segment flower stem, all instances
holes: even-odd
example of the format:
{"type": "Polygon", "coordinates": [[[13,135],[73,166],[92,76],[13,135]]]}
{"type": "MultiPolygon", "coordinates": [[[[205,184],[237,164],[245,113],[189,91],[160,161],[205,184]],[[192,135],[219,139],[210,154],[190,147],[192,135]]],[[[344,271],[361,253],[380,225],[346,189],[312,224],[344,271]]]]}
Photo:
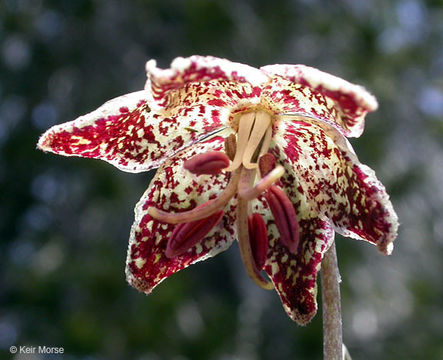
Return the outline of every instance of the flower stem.
{"type": "Polygon", "coordinates": [[[322,296],[323,328],[323,352],[325,360],[343,360],[342,329],[341,306],[340,298],[339,275],[335,245],[334,242],[326,253],[322,262],[321,276],[322,296]]]}

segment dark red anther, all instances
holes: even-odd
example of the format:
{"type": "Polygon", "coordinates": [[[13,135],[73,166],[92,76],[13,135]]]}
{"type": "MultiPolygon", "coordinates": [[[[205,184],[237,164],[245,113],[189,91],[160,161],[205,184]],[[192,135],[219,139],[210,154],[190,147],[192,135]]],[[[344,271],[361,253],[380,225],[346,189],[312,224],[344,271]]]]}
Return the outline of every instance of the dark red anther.
{"type": "Polygon", "coordinates": [[[225,148],[225,152],[230,160],[233,161],[235,157],[236,151],[237,146],[236,137],[234,134],[230,134],[225,140],[224,146],[225,148]]]}
{"type": "Polygon", "coordinates": [[[264,153],[259,159],[259,163],[258,163],[260,171],[261,176],[264,177],[271,171],[275,168],[276,164],[276,160],[274,156],[270,153],[264,153]]]}
{"type": "Polygon", "coordinates": [[[251,246],[252,252],[256,266],[259,271],[263,269],[267,258],[268,248],[268,241],[267,230],[266,225],[261,215],[255,213],[248,217],[248,225],[249,239],[251,246]]]}
{"type": "Polygon", "coordinates": [[[300,232],[295,210],[290,200],[280,188],[274,185],[267,190],[265,197],[269,205],[274,218],[275,223],[279,231],[281,242],[288,248],[290,252],[295,254],[298,248],[300,232]]]}
{"type": "Polygon", "coordinates": [[[229,166],[229,158],[225,153],[216,151],[211,151],[205,153],[199,154],[184,162],[184,168],[194,174],[199,175],[205,174],[210,175],[214,175],[218,174],[225,168],[229,166]]]}
{"type": "Polygon", "coordinates": [[[220,210],[209,217],[187,223],[178,224],[175,228],[167,244],[165,254],[168,258],[172,258],[182,254],[202,240],[219,222],[223,216],[223,211],[220,210]]]}

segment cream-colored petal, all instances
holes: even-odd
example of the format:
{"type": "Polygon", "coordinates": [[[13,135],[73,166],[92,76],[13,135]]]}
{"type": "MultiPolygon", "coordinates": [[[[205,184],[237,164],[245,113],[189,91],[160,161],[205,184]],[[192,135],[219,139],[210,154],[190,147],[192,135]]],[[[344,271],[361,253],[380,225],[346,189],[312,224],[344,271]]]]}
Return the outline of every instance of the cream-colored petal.
{"type": "Polygon", "coordinates": [[[396,237],[398,225],[397,217],[384,187],[370,168],[360,163],[352,149],[348,147],[346,140],[337,130],[333,136],[333,128],[327,131],[306,119],[299,118],[298,120],[278,122],[275,129],[274,142],[271,146],[271,150],[277,158],[277,162],[281,163],[285,168],[286,172],[281,179],[287,190],[301,213],[306,213],[311,217],[318,216],[322,219],[330,221],[336,231],[344,235],[368,241],[377,245],[380,251],[386,254],[390,253],[393,247],[392,243],[396,237]],[[307,201],[298,203],[296,199],[302,197],[307,201]]]}
{"type": "Polygon", "coordinates": [[[339,128],[346,137],[359,137],[363,131],[365,114],[377,110],[378,105],[375,97],[362,87],[354,84],[335,76],[305,65],[268,65],[260,69],[273,78],[271,83],[264,89],[263,97],[278,114],[289,113],[294,113],[316,117],[339,128]]]}
{"type": "Polygon", "coordinates": [[[188,210],[218,196],[228,182],[229,174],[195,176],[183,169],[183,162],[196,154],[212,150],[219,150],[223,149],[224,137],[214,137],[201,143],[196,144],[184,150],[175,156],[167,160],[157,172],[148,189],[135,207],[135,220],[131,230],[127,259],[126,274],[128,282],[140,291],[147,293],[151,292],[153,288],[170,275],[194,263],[215,255],[228,248],[236,237],[234,200],[224,208],[224,216],[218,225],[207,235],[203,241],[177,257],[170,258],[165,255],[166,247],[175,225],[160,222],[154,219],[147,213],[147,209],[153,206],[176,212],[188,210]]]}
{"type": "Polygon", "coordinates": [[[42,150],[66,156],[77,156],[105,160],[123,171],[134,172],[146,171],[158,167],[166,158],[204,137],[209,133],[223,127],[223,123],[220,112],[214,113],[214,108],[210,106],[205,107],[203,113],[200,109],[184,106],[178,106],[172,111],[163,110],[161,114],[151,111],[148,91],[140,91],[118,97],[107,102],[96,110],[73,121],[54,126],[45,132],[41,137],[37,146],[42,150]]]}

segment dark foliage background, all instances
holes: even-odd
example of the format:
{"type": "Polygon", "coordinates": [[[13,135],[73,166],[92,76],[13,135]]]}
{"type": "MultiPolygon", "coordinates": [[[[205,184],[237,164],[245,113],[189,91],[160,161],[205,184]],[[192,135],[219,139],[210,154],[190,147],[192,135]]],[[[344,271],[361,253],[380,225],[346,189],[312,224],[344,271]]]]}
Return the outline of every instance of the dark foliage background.
{"type": "Polygon", "coordinates": [[[154,174],[126,174],[101,161],[56,157],[34,150],[38,136],[51,125],[73,119],[113,97],[143,88],[145,80],[144,62],[153,57],[165,68],[174,57],[207,53],[256,66],[277,63],[305,63],[366,86],[379,98],[380,110],[369,116],[363,138],[351,140],[361,160],[375,169],[388,189],[402,224],[394,253],[390,258],[379,255],[373,246],[337,237],[338,254],[342,277],[344,339],[354,359],[443,359],[443,284],[441,278],[443,271],[443,119],[443,12],[441,0],[364,1],[295,1],[169,0],[159,1],[75,0],[1,0],[0,11],[0,359],[42,359],[42,355],[10,355],[11,345],[62,346],[65,350],[64,359],[131,359],[146,360],[169,359],[320,359],[322,354],[321,315],[305,328],[298,327],[287,318],[275,293],[259,290],[245,275],[235,246],[222,255],[188,269],[164,282],[148,298],[126,285],[124,274],[127,240],[133,217],[133,208],[154,174]]]}

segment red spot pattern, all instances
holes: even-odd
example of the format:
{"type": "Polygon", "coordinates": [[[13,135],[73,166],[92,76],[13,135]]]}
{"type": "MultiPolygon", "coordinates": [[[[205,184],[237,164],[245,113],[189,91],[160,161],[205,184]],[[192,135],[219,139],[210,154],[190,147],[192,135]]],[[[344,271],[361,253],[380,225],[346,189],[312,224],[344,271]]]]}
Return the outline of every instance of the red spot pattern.
{"type": "Polygon", "coordinates": [[[226,104],[223,100],[219,99],[212,99],[207,102],[210,105],[222,107],[226,105],[226,104]]]}
{"type": "Polygon", "coordinates": [[[317,96],[322,97],[326,96],[334,100],[337,104],[336,106],[340,109],[343,115],[343,120],[347,129],[351,129],[361,120],[362,116],[365,116],[368,110],[363,108],[359,106],[355,99],[354,95],[346,94],[339,91],[333,91],[326,89],[321,86],[319,86],[314,90],[317,94],[317,96]]]}
{"type": "Polygon", "coordinates": [[[283,161],[289,161],[292,170],[281,179],[287,184],[286,189],[293,189],[292,184],[297,184],[297,193],[290,190],[290,197],[304,196],[311,207],[328,218],[336,228],[347,234],[352,233],[379,246],[380,250],[384,252],[387,239],[392,236],[393,226],[389,208],[385,207],[387,200],[385,190],[381,183],[372,175],[365,172],[364,167],[354,162],[346,149],[340,149],[326,133],[316,125],[300,122],[285,123],[284,139],[287,144],[284,148],[285,158],[279,158],[283,161]],[[293,173],[297,179],[291,179],[289,173],[293,173]]]}
{"type": "Polygon", "coordinates": [[[184,185],[184,178],[189,179],[189,175],[183,167],[183,162],[199,153],[211,150],[220,151],[223,147],[223,138],[218,137],[195,145],[168,159],[166,163],[160,168],[150,186],[149,192],[142,198],[137,207],[140,216],[136,221],[131,237],[130,248],[130,257],[128,263],[129,281],[141,291],[149,292],[160,282],[165,278],[206,256],[217,247],[224,248],[230,245],[233,240],[234,209],[229,206],[225,209],[224,216],[219,225],[215,227],[215,232],[200,243],[200,250],[197,245],[185,253],[173,258],[167,258],[164,252],[175,225],[158,222],[145,212],[151,205],[167,211],[178,212],[189,210],[201,204],[210,198],[216,197],[228,182],[229,174],[225,173],[214,176],[205,176],[193,177],[189,186],[184,185]],[[136,265],[142,260],[143,266],[136,265]]]}
{"type": "Polygon", "coordinates": [[[317,218],[311,219],[303,219],[299,221],[301,238],[299,247],[303,249],[295,255],[289,252],[287,248],[278,241],[271,241],[270,258],[274,259],[273,264],[278,266],[278,271],[275,273],[270,265],[265,266],[265,270],[272,279],[288,314],[293,320],[302,325],[308,323],[316,313],[317,309],[317,304],[315,295],[318,267],[322,260],[324,252],[328,249],[333,240],[334,233],[327,223],[317,218]],[[315,251],[318,247],[322,251],[315,251]]]}
{"type": "MultiPolygon", "coordinates": [[[[301,100],[300,106],[294,106],[293,111],[299,108],[300,112],[316,116],[331,123],[340,128],[343,134],[347,136],[360,136],[364,127],[364,118],[367,113],[376,109],[377,105],[375,99],[362,88],[334,76],[303,65],[270,65],[262,68],[269,76],[273,77],[273,81],[277,85],[269,87],[278,91],[283,89],[282,95],[288,95],[285,93],[292,83],[294,86],[289,97],[297,98],[301,100]],[[313,106],[308,106],[307,102],[311,102],[313,106]],[[282,86],[277,86],[279,82],[282,86]],[[299,95],[295,90],[299,90],[299,95]]],[[[291,100],[282,100],[287,101],[289,105],[291,100]]]]}
{"type": "Polygon", "coordinates": [[[313,91],[308,87],[301,85],[278,75],[275,75],[271,82],[263,89],[262,100],[273,112],[280,114],[296,114],[309,116],[332,123],[339,127],[342,127],[341,119],[333,103],[328,103],[325,96],[320,93],[313,91]]]}
{"type": "Polygon", "coordinates": [[[143,105],[136,108],[130,113],[128,107],[121,107],[118,114],[100,118],[97,119],[93,124],[81,127],[74,126],[70,129],[49,134],[43,146],[50,147],[53,152],[79,155],[85,157],[98,157],[105,152],[105,158],[110,160],[122,154],[125,159],[132,160],[143,161],[141,152],[140,137],[137,133],[137,129],[146,129],[147,138],[155,142],[149,125],[145,127],[144,115],[150,111],[148,106],[145,101],[143,105]]]}
{"type": "Polygon", "coordinates": [[[208,132],[215,130],[222,125],[218,110],[201,105],[200,114],[195,114],[193,108],[183,107],[174,109],[170,116],[161,115],[151,112],[146,100],[139,100],[131,107],[125,106],[115,107],[116,100],[107,103],[96,111],[69,123],[63,124],[51,129],[43,136],[41,146],[45,149],[59,154],[80,156],[90,158],[99,158],[126,170],[133,171],[147,170],[159,166],[166,154],[171,154],[182,149],[186,145],[197,140],[208,132]],[[188,121],[190,131],[183,131],[183,126],[185,129],[188,121]],[[210,111],[211,116],[207,116],[206,111],[210,111]]]}
{"type": "Polygon", "coordinates": [[[380,200],[378,195],[381,191],[379,184],[375,185],[367,182],[368,177],[359,166],[355,164],[352,168],[352,175],[344,174],[347,178],[350,185],[346,190],[346,196],[349,202],[350,211],[341,204],[337,204],[337,208],[331,212],[331,219],[334,224],[338,226],[343,227],[368,241],[378,244],[382,251],[386,241],[386,236],[390,234],[392,225],[387,219],[389,219],[389,212],[380,200]]]}
{"type": "MultiPolygon", "coordinates": [[[[250,99],[260,97],[262,90],[260,87],[251,85],[243,75],[239,75],[237,71],[230,72],[217,65],[205,66],[196,62],[202,58],[198,57],[193,60],[188,67],[181,69],[174,69],[174,75],[165,78],[155,73],[147,74],[150,78],[150,83],[153,96],[160,106],[167,108],[173,107],[178,105],[191,107],[199,105],[219,107],[234,107],[241,99],[250,99]]],[[[259,74],[263,76],[258,69],[253,69],[259,74]]]]}

